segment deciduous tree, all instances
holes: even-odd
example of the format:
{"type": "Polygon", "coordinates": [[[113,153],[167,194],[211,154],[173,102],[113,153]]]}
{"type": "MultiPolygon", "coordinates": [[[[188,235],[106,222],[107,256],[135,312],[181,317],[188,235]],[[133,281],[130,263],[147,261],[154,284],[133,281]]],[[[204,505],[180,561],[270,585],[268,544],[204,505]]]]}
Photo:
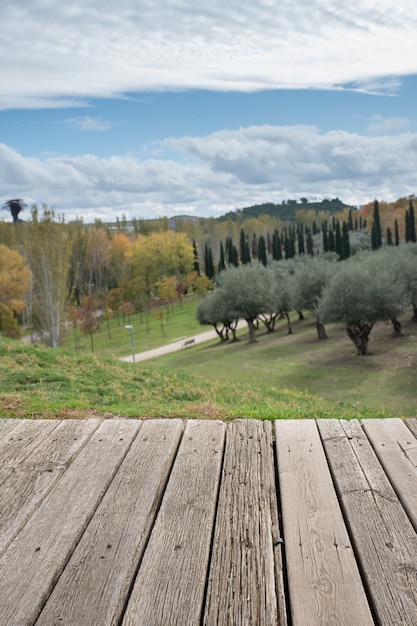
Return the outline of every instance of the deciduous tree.
{"type": "Polygon", "coordinates": [[[32,276],[31,300],[32,304],[32,316],[36,322],[39,329],[44,332],[49,345],[54,348],[59,346],[65,329],[66,307],[69,300],[68,283],[71,249],[71,239],[68,229],[62,220],[56,221],[54,211],[45,206],[41,217],[36,206],[32,211],[32,220],[23,226],[24,248],[32,276]]]}
{"type": "Polygon", "coordinates": [[[17,326],[16,317],[22,313],[26,305],[26,296],[29,290],[30,272],[25,260],[17,251],[0,244],[0,331],[10,334],[15,335],[17,331],[17,326]]]}

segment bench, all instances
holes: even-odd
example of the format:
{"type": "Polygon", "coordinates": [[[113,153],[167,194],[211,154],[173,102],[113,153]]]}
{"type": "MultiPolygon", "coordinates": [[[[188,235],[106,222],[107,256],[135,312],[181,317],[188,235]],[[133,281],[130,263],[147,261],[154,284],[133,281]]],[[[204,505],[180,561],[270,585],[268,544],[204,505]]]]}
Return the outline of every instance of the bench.
{"type": "Polygon", "coordinates": [[[193,338],[189,339],[188,339],[183,342],[182,347],[184,349],[191,346],[195,345],[195,339],[193,338]]]}

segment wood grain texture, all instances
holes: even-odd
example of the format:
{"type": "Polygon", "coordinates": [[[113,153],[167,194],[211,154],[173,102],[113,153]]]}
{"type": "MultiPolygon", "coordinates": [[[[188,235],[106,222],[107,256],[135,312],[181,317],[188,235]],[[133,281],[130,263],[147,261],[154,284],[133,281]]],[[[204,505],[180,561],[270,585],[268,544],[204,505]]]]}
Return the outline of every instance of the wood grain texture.
{"type": "Polygon", "coordinates": [[[153,420],[145,421],[80,541],[37,622],[37,626],[50,626],[54,624],[73,626],[96,624],[102,626],[119,624],[129,591],[144,550],[177,450],[183,430],[183,421],[175,420],[153,420]]]}
{"type": "Polygon", "coordinates": [[[289,588],[289,595],[293,626],[321,626],[325,625],[340,626],[369,626],[374,624],[364,591],[348,533],[346,529],[318,432],[314,420],[275,421],[278,472],[282,507],[283,525],[289,588]]]}
{"type": "Polygon", "coordinates": [[[8,473],[8,479],[0,483],[0,553],[1,555],[21,529],[48,492],[59,479],[73,459],[99,425],[99,420],[67,420],[62,422],[55,422],[55,427],[43,433],[42,437],[32,439],[31,454],[27,457],[28,446],[25,447],[25,453],[22,460],[14,463],[12,472],[8,473]]]}
{"type": "Polygon", "coordinates": [[[195,626],[200,623],[213,527],[221,468],[225,426],[222,422],[193,420],[188,422],[166,490],[132,593],[123,622],[123,626],[195,626]]]}
{"type": "Polygon", "coordinates": [[[11,430],[15,428],[19,422],[19,420],[9,419],[0,419],[0,439],[8,434],[11,430]]]}
{"type": "Polygon", "coordinates": [[[379,624],[386,626],[414,626],[417,622],[417,536],[384,471],[362,429],[357,421],[318,420],[318,425],[336,486],[354,542],[355,549],[367,589],[379,624]]]}
{"type": "Polygon", "coordinates": [[[0,484],[9,479],[19,465],[27,459],[30,459],[33,450],[41,443],[44,438],[57,428],[58,422],[50,420],[18,420],[14,428],[10,430],[6,427],[7,434],[0,439],[0,484]]]}
{"type": "MultiPolygon", "coordinates": [[[[258,624],[264,626],[275,626],[278,622],[277,595],[281,602],[281,611],[285,617],[285,606],[282,579],[278,593],[276,589],[274,554],[274,540],[279,534],[275,512],[277,508],[275,487],[272,432],[271,423],[252,420],[236,420],[228,425],[224,461],[218,507],[204,621],[204,626],[233,626],[237,624],[258,624]]],[[[280,552],[281,546],[276,544],[280,552]]]]}
{"type": "Polygon", "coordinates": [[[405,420],[405,423],[414,435],[416,438],[417,436],[417,418],[410,418],[405,420]]]}
{"type": "Polygon", "coordinates": [[[0,559],[0,626],[13,625],[25,626],[33,625],[69,558],[108,487],[140,426],[139,422],[132,426],[132,420],[109,420],[103,422],[77,456],[51,491],[47,495],[10,546],[0,559]]]}
{"type": "Polygon", "coordinates": [[[366,419],[361,422],[367,436],[370,441],[377,456],[385,471],[415,530],[417,533],[417,440],[401,419],[366,419]]]}

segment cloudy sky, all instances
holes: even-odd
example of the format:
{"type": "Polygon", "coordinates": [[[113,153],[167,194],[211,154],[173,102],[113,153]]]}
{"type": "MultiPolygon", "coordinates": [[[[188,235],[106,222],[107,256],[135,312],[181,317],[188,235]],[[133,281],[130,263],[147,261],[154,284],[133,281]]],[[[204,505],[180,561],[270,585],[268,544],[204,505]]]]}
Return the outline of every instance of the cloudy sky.
{"type": "MultiPolygon", "coordinates": [[[[413,0],[358,0],[348,3],[331,0],[111,0],[2,0],[0,4],[0,204],[11,198],[23,198],[29,205],[46,203],[69,220],[80,216],[85,220],[178,215],[218,216],[229,210],[264,202],[278,202],[290,198],[338,198],[358,206],[376,198],[387,201],[417,192],[417,3],[413,0]]],[[[6,211],[0,211],[0,219],[10,219],[6,211]]]]}

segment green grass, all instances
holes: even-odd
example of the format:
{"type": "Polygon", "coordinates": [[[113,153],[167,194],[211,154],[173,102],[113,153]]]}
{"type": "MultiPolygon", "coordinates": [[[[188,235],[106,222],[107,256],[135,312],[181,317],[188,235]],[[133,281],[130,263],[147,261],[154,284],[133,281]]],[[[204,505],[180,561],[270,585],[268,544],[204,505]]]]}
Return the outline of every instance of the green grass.
{"type": "Polygon", "coordinates": [[[354,411],[375,411],[386,416],[417,416],[417,326],[409,322],[403,322],[404,338],[393,338],[390,324],[377,324],[371,334],[370,347],[371,355],[359,358],[343,327],[332,326],[328,328],[329,340],[318,341],[313,320],[307,319],[301,322],[293,321],[294,334],[288,336],[285,325],[281,321],[276,332],[268,334],[260,330],[257,343],[251,346],[247,343],[245,331],[240,333],[241,340],[234,344],[222,345],[215,341],[202,347],[160,357],[152,361],[152,368],[173,368],[176,372],[197,374],[212,382],[222,382],[230,386],[238,383],[246,388],[255,390],[288,389],[323,398],[328,403],[340,404],[354,411]]]}
{"type": "MultiPolygon", "coordinates": [[[[417,371],[417,327],[410,324],[404,324],[405,337],[392,339],[389,325],[381,324],[372,331],[370,348],[374,353],[368,357],[357,357],[351,344],[342,328],[329,327],[329,340],[322,342],[317,341],[313,321],[308,319],[302,322],[294,321],[294,334],[289,336],[282,321],[274,334],[267,334],[260,330],[257,344],[247,344],[245,329],[240,332],[241,341],[233,344],[221,345],[216,339],[154,360],[131,364],[89,353],[82,354],[66,349],[53,350],[37,345],[26,345],[18,341],[0,339],[0,418],[24,418],[149,417],[189,417],[229,419],[243,417],[264,419],[325,417],[350,418],[397,416],[417,416],[417,391],[415,383],[417,371]]],[[[190,309],[184,308],[184,325],[173,326],[174,315],[168,324],[171,337],[177,339],[205,329],[198,326],[191,330],[196,302],[190,302],[190,309]]],[[[122,346],[111,353],[130,354],[122,346]]],[[[160,344],[167,342],[167,337],[157,337],[153,338],[160,344]]]]}
{"type": "MultiPolygon", "coordinates": [[[[126,324],[133,324],[134,347],[136,352],[142,352],[187,337],[203,330],[196,320],[196,307],[198,303],[198,297],[188,296],[170,306],[152,310],[150,313],[136,314],[129,317],[120,315],[118,319],[115,315],[108,323],[102,318],[99,332],[93,335],[93,346],[95,355],[103,357],[118,357],[131,355],[131,338],[130,331],[125,328],[126,324]],[[155,317],[160,312],[164,313],[162,321],[155,317]]],[[[92,351],[90,337],[77,329],[69,328],[62,346],[72,352],[91,355],[92,351]]]]}

